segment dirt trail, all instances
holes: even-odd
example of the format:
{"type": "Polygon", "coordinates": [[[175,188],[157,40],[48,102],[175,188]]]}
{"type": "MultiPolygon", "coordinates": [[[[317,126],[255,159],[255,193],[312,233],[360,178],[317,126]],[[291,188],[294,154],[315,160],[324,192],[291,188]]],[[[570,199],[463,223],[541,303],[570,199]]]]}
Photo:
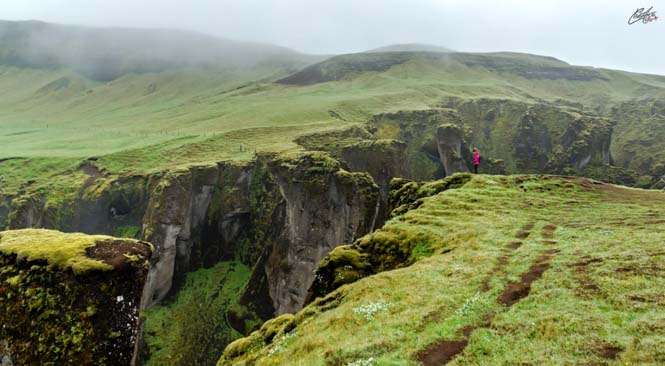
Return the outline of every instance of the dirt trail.
{"type": "Polygon", "coordinates": [[[85,162],[79,169],[84,173],[89,176],[81,187],[80,192],[84,192],[87,188],[94,184],[99,178],[105,176],[105,172],[102,172],[97,166],[90,162],[85,162]]]}
{"type": "MultiPolygon", "coordinates": [[[[512,252],[518,249],[523,245],[522,241],[512,241],[507,247],[502,250],[503,254],[498,259],[495,265],[483,281],[481,288],[481,292],[485,292],[489,291],[491,287],[490,284],[492,278],[501,277],[505,277],[505,268],[513,254],[512,252]]],[[[535,223],[526,223],[516,234],[516,238],[526,238],[530,235],[535,223]]]]}
{"type": "MultiPolygon", "coordinates": [[[[483,324],[476,326],[467,326],[462,329],[460,337],[456,339],[436,342],[418,354],[417,359],[425,366],[442,366],[446,365],[465,350],[471,336],[476,329],[492,327],[493,315],[483,324]]],[[[497,300],[501,304],[509,308],[529,295],[533,283],[542,277],[545,272],[550,268],[550,261],[559,251],[555,249],[543,250],[542,254],[527,271],[522,274],[519,282],[509,283],[497,300]]],[[[481,287],[481,292],[486,292],[490,289],[489,285],[491,278],[498,276],[506,277],[506,267],[513,252],[522,246],[522,241],[516,241],[511,243],[506,247],[514,250],[499,257],[495,266],[490,272],[481,287]]],[[[554,225],[545,225],[541,232],[541,237],[545,239],[553,239],[556,228],[554,225]]],[[[524,239],[529,237],[534,226],[532,222],[523,227],[515,236],[519,239],[524,239]]],[[[552,240],[543,240],[546,244],[553,245],[558,242],[552,240]]]]}

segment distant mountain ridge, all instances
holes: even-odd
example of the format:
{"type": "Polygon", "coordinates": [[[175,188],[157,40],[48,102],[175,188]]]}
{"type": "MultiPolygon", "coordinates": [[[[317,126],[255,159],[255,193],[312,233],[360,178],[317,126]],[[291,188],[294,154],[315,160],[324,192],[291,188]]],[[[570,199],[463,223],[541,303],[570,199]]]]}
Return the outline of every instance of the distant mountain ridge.
{"type": "Polygon", "coordinates": [[[429,44],[413,43],[405,43],[403,44],[394,44],[376,48],[364,52],[367,53],[371,53],[394,52],[455,52],[454,50],[444,47],[436,45],[429,44]]]}
{"type": "Polygon", "coordinates": [[[268,44],[236,41],[189,31],[161,29],[97,28],[54,24],[37,21],[0,21],[0,64],[23,67],[54,69],[61,68],[69,68],[93,80],[109,81],[128,73],[158,72],[191,67],[200,68],[249,68],[268,63],[277,67],[285,67],[294,70],[320,58],[303,54],[287,48],[268,44]]]}

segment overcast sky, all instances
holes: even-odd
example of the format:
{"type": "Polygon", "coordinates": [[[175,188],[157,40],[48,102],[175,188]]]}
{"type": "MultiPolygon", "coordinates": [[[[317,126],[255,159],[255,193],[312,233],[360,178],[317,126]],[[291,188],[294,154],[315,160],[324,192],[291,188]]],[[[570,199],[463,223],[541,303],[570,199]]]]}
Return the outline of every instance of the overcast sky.
{"type": "Polygon", "coordinates": [[[665,75],[665,0],[576,0],[508,0],[502,1],[440,0],[140,0],[1,0],[0,5],[0,18],[10,20],[34,19],[61,23],[100,26],[147,27],[163,27],[195,30],[232,39],[274,43],[304,52],[329,54],[355,52],[395,43],[431,43],[462,51],[514,51],[550,55],[574,64],[621,69],[665,75]],[[661,19],[647,24],[627,24],[628,19],[639,7],[651,7],[661,19]]]}

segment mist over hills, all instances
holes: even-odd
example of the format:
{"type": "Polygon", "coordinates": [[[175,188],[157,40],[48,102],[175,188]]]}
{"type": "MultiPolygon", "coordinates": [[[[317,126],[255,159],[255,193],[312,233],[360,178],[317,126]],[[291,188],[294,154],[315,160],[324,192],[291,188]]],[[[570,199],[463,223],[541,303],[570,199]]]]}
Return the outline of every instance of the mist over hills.
{"type": "MultiPolygon", "coordinates": [[[[459,365],[491,364],[502,351],[505,364],[536,364],[556,353],[563,364],[606,365],[599,355],[608,350],[635,365],[661,358],[665,339],[651,320],[663,318],[662,278],[644,283],[646,271],[662,271],[663,194],[661,176],[665,175],[665,77],[568,64],[554,57],[512,52],[470,53],[424,44],[395,44],[349,55],[309,55],[274,45],[235,41],[179,30],[74,27],[30,21],[0,23],[0,230],[37,228],[139,239],[151,243],[157,255],[145,267],[135,254],[109,251],[109,243],[88,250],[89,238],[75,244],[76,256],[58,246],[71,240],[53,232],[25,231],[23,244],[0,245],[0,285],[0,301],[11,300],[12,306],[1,306],[0,360],[29,365],[90,358],[93,353],[75,339],[97,340],[89,333],[71,333],[77,322],[127,326],[88,306],[51,311],[50,306],[83,302],[36,298],[34,288],[55,289],[63,281],[34,283],[25,270],[51,272],[46,263],[108,258],[122,269],[129,260],[141,268],[136,274],[141,286],[122,295],[135,297],[131,311],[118,310],[116,315],[132,315],[134,338],[126,337],[128,350],[140,365],[411,365],[440,366],[440,341],[465,346],[482,360],[455,359],[459,365]],[[37,328],[26,302],[65,322],[40,321],[37,328]],[[531,320],[542,321],[543,338],[534,346],[531,320]],[[472,175],[474,146],[483,152],[479,175],[472,175]],[[39,267],[14,261],[38,254],[39,267]],[[588,336],[605,325],[611,327],[588,344],[588,336]],[[638,306],[658,314],[634,317],[638,306]],[[640,346],[629,337],[657,337],[640,346]],[[505,317],[529,304],[534,311],[505,317]],[[575,327],[550,322],[567,318],[575,327]],[[543,350],[543,356],[528,358],[533,349],[543,350]],[[609,300],[616,302],[616,311],[606,311],[609,300]],[[555,291],[543,293],[542,282],[555,291]],[[626,189],[602,182],[633,186],[626,189]],[[42,325],[53,337],[45,339],[42,325]]],[[[116,331],[104,328],[100,335],[112,344],[116,331]]],[[[79,364],[114,364],[113,356],[79,364]]]]}
{"type": "Polygon", "coordinates": [[[394,52],[455,52],[454,50],[444,47],[436,45],[429,44],[415,43],[405,43],[401,44],[394,44],[371,49],[365,52],[369,53],[394,52]]]}
{"type": "Polygon", "coordinates": [[[0,21],[0,64],[22,67],[45,68],[53,69],[62,68],[69,68],[93,80],[108,81],[128,73],[158,72],[176,69],[191,68],[226,69],[250,68],[267,64],[275,68],[294,69],[320,57],[301,54],[287,48],[266,44],[230,40],[183,30],[159,29],[97,28],[52,24],[36,21],[0,21]]]}

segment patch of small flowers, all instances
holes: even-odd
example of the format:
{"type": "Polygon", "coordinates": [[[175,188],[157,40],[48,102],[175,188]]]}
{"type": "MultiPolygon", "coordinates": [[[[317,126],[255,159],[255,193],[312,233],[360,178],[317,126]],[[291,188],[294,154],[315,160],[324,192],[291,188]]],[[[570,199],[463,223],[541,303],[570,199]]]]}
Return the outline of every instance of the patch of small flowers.
{"type": "Polygon", "coordinates": [[[381,312],[388,310],[392,305],[392,304],[381,301],[375,302],[365,305],[357,307],[353,309],[354,314],[364,317],[366,320],[370,321],[374,319],[374,315],[381,312]]]}
{"type": "Polygon", "coordinates": [[[283,335],[276,341],[274,346],[268,351],[268,356],[272,357],[273,356],[285,350],[286,348],[286,343],[291,339],[295,337],[295,333],[288,333],[283,335]]]}
{"type": "Polygon", "coordinates": [[[467,314],[476,302],[477,303],[482,298],[481,294],[477,291],[471,298],[467,299],[463,305],[455,311],[455,315],[463,316],[467,314]]]}
{"type": "Polygon", "coordinates": [[[375,366],[376,364],[376,360],[373,358],[369,358],[367,359],[362,359],[347,363],[347,365],[345,366],[375,366]]]}

